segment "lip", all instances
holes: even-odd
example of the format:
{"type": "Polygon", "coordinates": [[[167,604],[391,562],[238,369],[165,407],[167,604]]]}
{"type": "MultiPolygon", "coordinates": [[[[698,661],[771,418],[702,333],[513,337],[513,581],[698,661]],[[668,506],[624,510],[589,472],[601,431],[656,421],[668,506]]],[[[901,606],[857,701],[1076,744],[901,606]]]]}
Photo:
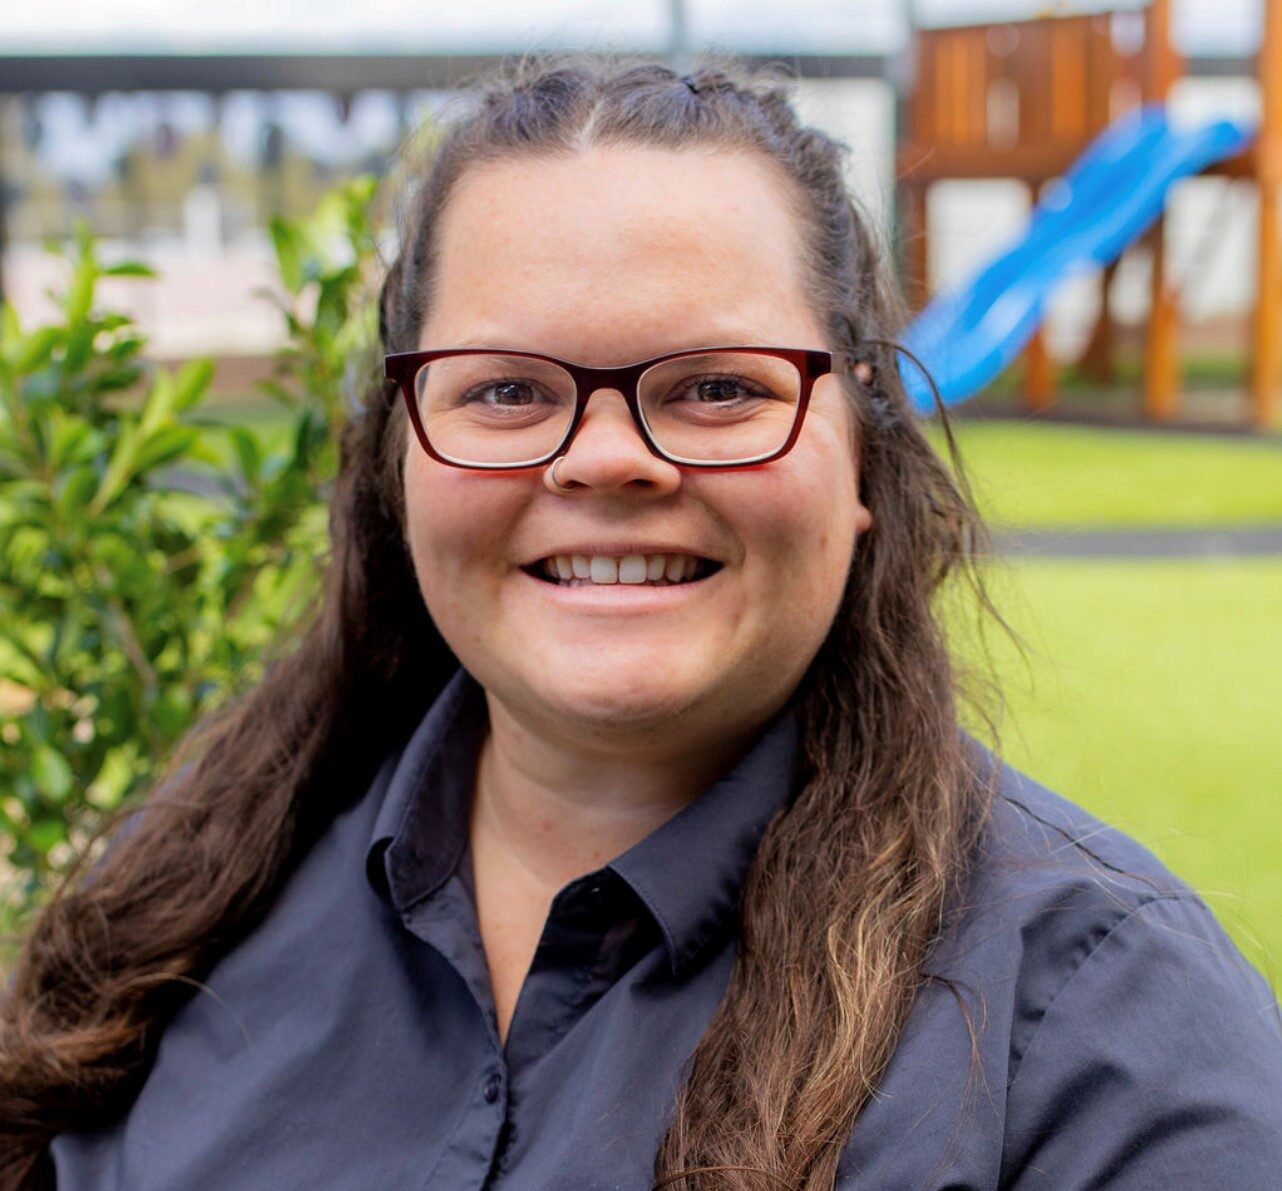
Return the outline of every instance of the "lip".
{"type": "Polygon", "coordinates": [[[517,573],[543,597],[558,606],[577,611],[638,614],[671,610],[701,595],[717,585],[719,577],[724,573],[724,566],[701,579],[667,585],[637,584],[587,584],[571,587],[548,582],[522,570],[517,573]]]}
{"type": "Polygon", "coordinates": [[[598,541],[590,543],[582,542],[575,544],[550,547],[521,561],[518,565],[523,568],[534,566],[546,559],[558,555],[584,555],[622,558],[627,556],[664,554],[673,555],[686,555],[723,565],[726,561],[717,555],[693,548],[688,545],[667,543],[607,542],[598,541]]]}

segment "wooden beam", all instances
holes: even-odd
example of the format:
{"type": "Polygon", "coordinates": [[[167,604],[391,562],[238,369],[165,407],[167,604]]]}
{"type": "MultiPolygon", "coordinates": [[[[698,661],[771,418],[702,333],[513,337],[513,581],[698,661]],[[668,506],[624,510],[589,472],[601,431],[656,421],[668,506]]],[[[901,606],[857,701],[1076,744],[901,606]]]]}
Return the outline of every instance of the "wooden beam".
{"type": "Polygon", "coordinates": [[[1040,184],[1062,176],[1085,147],[1085,143],[1076,140],[1063,143],[1037,143],[1010,149],[983,147],[907,144],[896,155],[896,176],[922,182],[944,179],[987,178],[1009,178],[1040,184]]]}
{"type": "Polygon", "coordinates": [[[1167,283],[1166,240],[1165,216],[1161,216],[1148,234],[1147,240],[1152,254],[1152,266],[1150,284],[1150,310],[1145,339],[1143,404],[1145,415],[1151,419],[1161,421],[1170,420],[1178,411],[1180,392],[1180,368],[1178,354],[1178,308],[1175,298],[1167,283]]]}
{"type": "MultiPolygon", "coordinates": [[[[1151,250],[1150,309],[1145,338],[1143,390],[1143,407],[1146,416],[1155,420],[1168,421],[1177,414],[1180,401],[1181,371],[1178,350],[1179,311],[1176,298],[1167,281],[1166,238],[1166,217],[1163,213],[1147,235],[1147,242],[1151,250]]],[[[1173,44],[1171,25],[1171,0],[1153,0],[1147,11],[1145,72],[1143,82],[1144,99],[1149,102],[1165,102],[1180,75],[1183,62],[1173,44]]]]}
{"type": "MultiPolygon", "coordinates": [[[[195,91],[217,94],[239,90],[323,90],[349,94],[366,90],[414,91],[462,89],[521,57],[521,49],[514,47],[510,53],[456,53],[433,51],[375,54],[64,54],[38,55],[0,54],[0,93],[67,91],[84,95],[159,90],[195,91]]],[[[753,67],[772,66],[804,79],[890,79],[896,60],[893,54],[744,54],[740,59],[753,67]]]]}
{"type": "Polygon", "coordinates": [[[1183,64],[1172,37],[1171,0],[1152,0],[1146,15],[1146,68],[1143,83],[1144,99],[1149,102],[1166,102],[1171,90],[1181,77],[1183,64]]]}
{"type": "Polygon", "coordinates": [[[923,308],[930,299],[930,262],[928,208],[928,187],[924,185],[901,185],[899,190],[903,263],[902,291],[911,310],[917,311],[923,308]]]}
{"type": "Polygon", "coordinates": [[[1116,258],[1102,270],[1099,287],[1100,297],[1100,310],[1089,340],[1079,359],[1079,369],[1086,378],[1097,384],[1108,384],[1116,381],[1116,360],[1115,356],[1116,324],[1113,314],[1111,293],[1113,280],[1120,264],[1120,258],[1116,258]]]}
{"type": "Polygon", "coordinates": [[[1282,383],[1282,247],[1279,220],[1282,216],[1282,0],[1265,0],[1265,22],[1259,58],[1261,101],[1261,126],[1255,156],[1259,206],[1257,253],[1258,279],[1257,297],[1252,323],[1252,361],[1250,385],[1251,419],[1261,429],[1274,427],[1279,421],[1279,387],[1282,383]]]}
{"type": "MultiPolygon", "coordinates": [[[[1057,395],[1057,379],[1054,361],[1047,345],[1043,327],[1039,326],[1034,332],[1023,354],[1025,369],[1023,390],[1026,408],[1034,412],[1043,411],[1054,405],[1057,395]]],[[[1030,206],[1035,206],[1039,196],[1039,186],[1033,185],[1029,187],[1030,206]]]]}

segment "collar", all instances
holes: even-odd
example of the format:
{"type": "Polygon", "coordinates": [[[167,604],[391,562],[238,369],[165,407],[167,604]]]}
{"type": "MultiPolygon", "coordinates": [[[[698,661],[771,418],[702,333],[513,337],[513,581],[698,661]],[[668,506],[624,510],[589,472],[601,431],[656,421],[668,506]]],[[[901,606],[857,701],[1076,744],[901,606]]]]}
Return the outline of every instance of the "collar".
{"type": "Polygon", "coordinates": [[[744,878],[767,824],[790,799],[793,790],[798,731],[794,714],[786,710],[768,726],[745,756],[699,798],[607,866],[625,880],[651,912],[664,937],[673,974],[680,975],[711,940],[719,939],[736,916],[744,878]]]}
{"type": "Polygon", "coordinates": [[[467,842],[469,812],[477,754],[489,724],[483,689],[461,667],[438,696],[392,765],[366,853],[366,875],[374,889],[401,914],[439,889],[456,869],[467,842]]]}
{"type": "MultiPolygon", "coordinates": [[[[604,867],[628,884],[650,913],[662,935],[672,971],[679,975],[735,918],[745,874],[768,822],[791,799],[798,733],[794,714],[786,710],[770,723],[745,756],[694,802],[604,867]]],[[[390,773],[366,854],[366,875],[377,892],[400,913],[436,892],[456,869],[467,844],[468,821],[477,753],[488,728],[484,690],[461,669],[443,690],[397,758],[389,759],[390,773]]]]}

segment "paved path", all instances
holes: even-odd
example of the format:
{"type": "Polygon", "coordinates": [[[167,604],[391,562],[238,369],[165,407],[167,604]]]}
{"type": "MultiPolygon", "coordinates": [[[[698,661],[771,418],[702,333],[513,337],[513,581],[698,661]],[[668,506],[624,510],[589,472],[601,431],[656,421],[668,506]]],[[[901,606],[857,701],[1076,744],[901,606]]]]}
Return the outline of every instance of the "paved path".
{"type": "Polygon", "coordinates": [[[1184,529],[1180,528],[1128,528],[1122,529],[1068,528],[1061,530],[995,531],[997,546],[1010,557],[1107,558],[1151,559],[1172,558],[1226,558],[1272,556],[1282,558],[1282,525],[1243,528],[1184,529]]]}

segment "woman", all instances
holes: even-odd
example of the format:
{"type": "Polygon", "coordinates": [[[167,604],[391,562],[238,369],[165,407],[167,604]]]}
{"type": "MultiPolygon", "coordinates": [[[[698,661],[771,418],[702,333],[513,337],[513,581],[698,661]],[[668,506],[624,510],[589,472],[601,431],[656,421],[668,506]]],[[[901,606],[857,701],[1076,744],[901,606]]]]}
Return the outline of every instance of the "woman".
{"type": "Polygon", "coordinates": [[[897,323],[871,239],[842,187],[838,146],[799,124],[777,85],[726,75],[574,63],[492,86],[447,132],[410,203],[402,246],[382,292],[382,337],[398,396],[375,387],[351,432],[334,501],[332,558],[321,612],[299,648],[204,736],[198,758],[36,928],[6,1008],[3,1101],[10,1187],[110,1188],[1155,1187],[1263,1187],[1282,1166],[1282,1040],[1268,987],[1242,963],[1199,900],[1140,848],[995,762],[957,728],[953,671],[932,598],[982,537],[974,513],[911,419],[887,340],[897,323]]]}

